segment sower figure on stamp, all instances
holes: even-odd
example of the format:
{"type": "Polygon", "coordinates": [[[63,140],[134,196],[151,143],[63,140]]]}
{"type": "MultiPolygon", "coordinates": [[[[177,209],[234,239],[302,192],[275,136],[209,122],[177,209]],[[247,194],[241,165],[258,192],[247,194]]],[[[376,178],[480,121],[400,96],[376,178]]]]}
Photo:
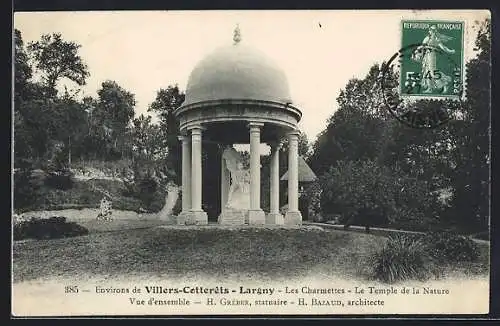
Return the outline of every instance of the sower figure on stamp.
{"type": "Polygon", "coordinates": [[[447,93],[448,87],[452,80],[450,76],[445,75],[442,71],[439,70],[436,64],[438,59],[436,57],[438,49],[448,54],[453,54],[456,50],[448,48],[443,44],[448,41],[449,41],[453,38],[440,33],[436,31],[436,26],[432,25],[429,29],[428,35],[424,39],[421,46],[418,46],[414,51],[412,55],[413,60],[421,62],[422,66],[421,74],[421,80],[420,84],[424,93],[432,93],[434,90],[442,88],[442,93],[447,93]]]}

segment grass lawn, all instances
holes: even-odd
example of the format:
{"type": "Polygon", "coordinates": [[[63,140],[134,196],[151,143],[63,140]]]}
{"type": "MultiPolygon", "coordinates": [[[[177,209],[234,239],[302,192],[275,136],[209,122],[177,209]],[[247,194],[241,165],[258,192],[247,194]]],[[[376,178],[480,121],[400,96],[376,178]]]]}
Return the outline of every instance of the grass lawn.
{"type": "MultiPolygon", "coordinates": [[[[134,229],[130,224],[128,229],[117,231],[112,230],[123,229],[125,221],[114,221],[106,225],[109,230],[103,229],[103,224],[92,225],[93,221],[86,221],[81,223],[92,231],[89,235],[71,238],[22,242],[15,242],[13,246],[13,262],[14,282],[61,277],[87,279],[98,276],[106,278],[138,276],[144,275],[174,278],[190,275],[215,277],[216,278],[234,277],[244,279],[248,277],[265,280],[301,277],[315,273],[352,279],[368,279],[371,270],[370,259],[373,253],[382,247],[386,238],[369,234],[356,233],[334,230],[240,228],[233,230],[218,228],[160,228],[134,229]]],[[[480,261],[474,264],[446,267],[454,272],[478,274],[488,273],[488,250],[483,248],[480,261]]],[[[161,221],[149,221],[152,225],[161,221]]]]}
{"type": "Polygon", "coordinates": [[[92,233],[86,236],[71,238],[22,242],[15,242],[13,248],[13,269],[15,282],[41,278],[68,277],[116,276],[149,274],[176,277],[188,274],[218,276],[222,277],[235,275],[256,274],[264,278],[273,277],[301,276],[313,271],[319,271],[328,275],[339,274],[349,277],[357,277],[367,272],[368,256],[383,245],[384,238],[369,235],[355,234],[339,231],[315,231],[309,230],[244,228],[235,230],[229,230],[212,228],[200,229],[193,228],[187,229],[150,228],[107,232],[92,233]]]}

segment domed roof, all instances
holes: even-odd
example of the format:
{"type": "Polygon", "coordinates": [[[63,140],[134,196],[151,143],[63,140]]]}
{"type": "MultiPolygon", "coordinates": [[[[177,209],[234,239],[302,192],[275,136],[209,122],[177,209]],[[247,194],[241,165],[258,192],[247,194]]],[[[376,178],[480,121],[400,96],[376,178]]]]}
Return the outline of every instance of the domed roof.
{"type": "Polygon", "coordinates": [[[282,70],[269,58],[258,50],[240,43],[239,39],[235,39],[235,43],[231,45],[220,47],[199,62],[192,71],[187,84],[185,101],[182,106],[208,101],[225,100],[245,100],[268,101],[283,103],[292,103],[286,76],[282,70]]]}

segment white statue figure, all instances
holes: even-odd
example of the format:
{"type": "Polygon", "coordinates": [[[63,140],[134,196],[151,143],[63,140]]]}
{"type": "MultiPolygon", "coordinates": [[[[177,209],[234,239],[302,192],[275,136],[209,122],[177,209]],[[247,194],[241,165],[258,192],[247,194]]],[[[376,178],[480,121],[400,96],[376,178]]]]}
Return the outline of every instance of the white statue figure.
{"type": "Polygon", "coordinates": [[[244,168],[242,157],[232,146],[227,146],[222,155],[222,159],[226,161],[226,166],[230,173],[231,182],[228,194],[228,198],[225,207],[228,208],[245,210],[250,208],[250,196],[249,192],[250,178],[250,171],[244,168]]]}
{"type": "Polygon", "coordinates": [[[179,194],[179,187],[174,183],[170,181],[169,181],[166,186],[166,192],[165,205],[160,211],[158,215],[160,219],[164,219],[164,220],[168,219],[171,215],[179,194]]]}
{"type": "Polygon", "coordinates": [[[440,33],[436,31],[436,26],[432,25],[429,30],[427,35],[422,42],[422,44],[415,49],[412,55],[413,60],[421,62],[422,66],[421,73],[422,74],[421,81],[421,86],[424,93],[430,93],[437,89],[441,88],[443,93],[446,93],[451,82],[451,77],[446,75],[436,66],[437,60],[436,56],[438,51],[442,51],[449,54],[454,54],[456,50],[448,48],[443,44],[453,38],[440,33]],[[439,79],[435,74],[439,69],[439,79]]]}

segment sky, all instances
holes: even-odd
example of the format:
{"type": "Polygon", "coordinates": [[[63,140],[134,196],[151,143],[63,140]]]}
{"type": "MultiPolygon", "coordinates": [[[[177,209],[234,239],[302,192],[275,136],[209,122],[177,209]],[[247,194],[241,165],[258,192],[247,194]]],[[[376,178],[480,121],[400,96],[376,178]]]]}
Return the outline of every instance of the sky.
{"type": "MultiPolygon", "coordinates": [[[[189,74],[198,61],[219,47],[231,44],[235,26],[239,24],[243,42],[264,52],[280,66],[287,76],[293,101],[304,113],[298,127],[313,141],[326,126],[326,121],[337,109],[336,98],[351,78],[363,78],[373,64],[387,60],[400,49],[400,23],[402,19],[423,19],[464,20],[469,27],[477,20],[483,20],[490,14],[486,11],[428,11],[395,10],[377,11],[360,10],[340,11],[308,11],[111,11],[14,13],[14,27],[20,30],[25,43],[38,40],[44,33],[61,33],[65,41],[73,41],[81,45],[80,54],[89,69],[90,75],[80,95],[97,97],[97,91],[104,80],[113,80],[136,96],[136,116],[146,112],[149,104],[155,99],[157,90],[176,84],[185,91],[189,74]]],[[[471,49],[475,33],[472,28],[467,28],[466,41],[471,49]]]]}

